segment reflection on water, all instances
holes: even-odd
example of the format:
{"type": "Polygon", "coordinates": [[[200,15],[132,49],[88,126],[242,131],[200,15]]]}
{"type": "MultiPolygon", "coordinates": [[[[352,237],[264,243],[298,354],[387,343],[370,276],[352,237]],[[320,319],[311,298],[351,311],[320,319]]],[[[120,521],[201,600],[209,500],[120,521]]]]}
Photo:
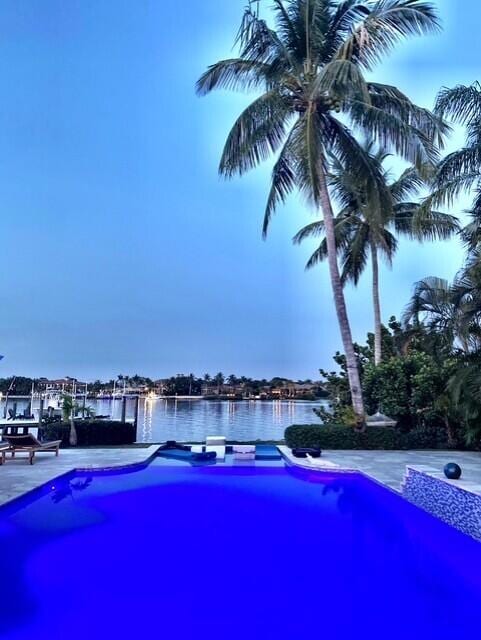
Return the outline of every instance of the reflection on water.
{"type": "MultiPolygon", "coordinates": [[[[265,401],[220,401],[156,399],[140,399],[137,439],[141,442],[156,442],[172,439],[190,441],[203,441],[207,435],[222,434],[231,440],[245,441],[254,439],[271,440],[282,439],[286,427],[292,424],[318,423],[318,419],[313,413],[313,408],[318,407],[321,402],[265,401]]],[[[94,408],[96,415],[108,415],[115,419],[121,419],[121,399],[114,400],[88,400],[87,404],[94,408]]],[[[127,401],[127,417],[134,418],[134,399],[130,397],[127,401]]],[[[17,400],[17,412],[21,412],[27,403],[17,400]]]]}
{"type": "MultiPolygon", "coordinates": [[[[304,424],[318,421],[312,410],[320,404],[308,402],[268,401],[263,402],[255,401],[195,401],[156,399],[146,399],[140,405],[138,439],[144,442],[149,442],[169,439],[203,441],[207,435],[219,433],[226,435],[228,439],[236,440],[269,439],[277,440],[282,438],[286,427],[293,423],[304,424]]],[[[116,417],[120,417],[120,403],[109,401],[99,401],[99,413],[108,413],[116,417]]]]}
{"type": "Polygon", "coordinates": [[[139,441],[144,442],[153,442],[153,431],[152,427],[153,421],[153,408],[156,401],[152,399],[145,399],[144,404],[143,419],[141,423],[139,418],[139,428],[142,424],[142,430],[137,436],[139,441]]]}

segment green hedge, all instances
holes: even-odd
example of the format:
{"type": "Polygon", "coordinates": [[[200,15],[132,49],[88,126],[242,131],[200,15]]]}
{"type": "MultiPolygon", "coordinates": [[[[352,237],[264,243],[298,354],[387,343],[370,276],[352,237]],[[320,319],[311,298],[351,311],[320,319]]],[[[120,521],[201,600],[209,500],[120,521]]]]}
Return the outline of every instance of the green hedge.
{"type": "MultiPolygon", "coordinates": [[[[129,423],[123,423],[119,421],[99,420],[76,421],[75,426],[77,434],[77,446],[127,445],[135,443],[135,428],[133,424],[129,423]]],[[[69,447],[70,423],[53,423],[42,428],[42,438],[45,440],[62,440],[62,447],[69,447]]]]}
{"type": "Polygon", "coordinates": [[[397,429],[384,427],[369,427],[364,433],[356,432],[352,427],[336,426],[302,425],[292,425],[287,428],[285,432],[286,445],[290,448],[301,447],[318,447],[322,449],[367,450],[397,450],[420,449],[449,449],[445,430],[441,428],[431,428],[417,429],[404,433],[397,429]]]}

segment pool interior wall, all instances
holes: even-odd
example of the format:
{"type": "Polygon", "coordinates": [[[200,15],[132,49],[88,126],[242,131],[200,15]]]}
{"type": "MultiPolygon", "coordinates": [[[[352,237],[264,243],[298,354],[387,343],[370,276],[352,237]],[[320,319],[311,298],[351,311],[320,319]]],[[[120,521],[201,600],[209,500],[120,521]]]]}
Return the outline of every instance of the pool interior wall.
{"type": "Polygon", "coordinates": [[[0,629],[1,640],[158,637],[167,638],[261,638],[281,640],[292,638],[438,638],[455,629],[458,638],[477,637],[481,584],[481,545],[361,475],[328,473],[283,467],[168,466],[155,459],[148,465],[117,471],[71,473],[0,509],[1,574],[0,629]]]}

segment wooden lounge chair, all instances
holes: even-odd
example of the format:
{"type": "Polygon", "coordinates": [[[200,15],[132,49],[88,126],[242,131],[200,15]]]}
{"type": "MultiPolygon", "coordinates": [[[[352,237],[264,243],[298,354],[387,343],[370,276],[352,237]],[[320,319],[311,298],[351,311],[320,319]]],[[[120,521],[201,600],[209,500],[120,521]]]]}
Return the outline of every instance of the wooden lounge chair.
{"type": "Polygon", "coordinates": [[[13,458],[17,452],[23,452],[28,453],[28,462],[33,465],[35,453],[40,452],[54,452],[58,457],[61,440],[47,442],[41,443],[36,437],[31,434],[27,434],[25,435],[4,435],[4,439],[9,446],[8,450],[13,458]]]}
{"type": "Polygon", "coordinates": [[[2,442],[0,442],[0,465],[4,464],[5,463],[6,453],[9,449],[9,447],[8,443],[2,442]]]}

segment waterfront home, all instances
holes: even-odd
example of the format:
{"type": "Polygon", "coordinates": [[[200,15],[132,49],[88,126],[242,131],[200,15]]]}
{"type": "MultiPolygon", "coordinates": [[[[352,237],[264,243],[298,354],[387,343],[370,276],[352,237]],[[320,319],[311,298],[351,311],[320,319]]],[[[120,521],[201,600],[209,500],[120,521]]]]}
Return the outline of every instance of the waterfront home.
{"type": "Polygon", "coordinates": [[[80,393],[84,393],[87,388],[87,383],[72,377],[67,376],[64,378],[51,380],[43,377],[37,380],[36,390],[41,393],[66,393],[71,394],[80,393]]]}

